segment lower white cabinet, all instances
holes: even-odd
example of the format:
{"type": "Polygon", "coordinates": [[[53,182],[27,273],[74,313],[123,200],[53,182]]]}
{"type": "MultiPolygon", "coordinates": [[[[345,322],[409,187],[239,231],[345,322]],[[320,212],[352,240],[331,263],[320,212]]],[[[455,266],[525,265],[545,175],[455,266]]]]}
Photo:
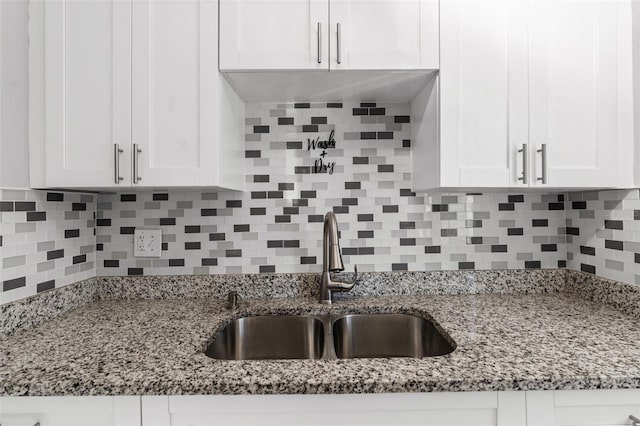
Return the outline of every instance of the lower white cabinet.
{"type": "Polygon", "coordinates": [[[517,426],[526,424],[525,392],[461,392],[457,393],[344,394],[302,395],[269,395],[215,396],[172,396],[142,397],[142,412],[143,426],[153,426],[266,425],[343,425],[347,426],[362,425],[492,425],[517,426]]]}
{"type": "Polygon", "coordinates": [[[66,396],[58,397],[0,397],[0,425],[5,426],[98,426],[137,426],[141,425],[140,406],[140,398],[136,396],[82,396],[78,397],[66,396]]]}
{"type": "Polygon", "coordinates": [[[640,418],[640,389],[621,389],[617,390],[592,390],[570,391],[526,391],[527,413],[527,426],[546,426],[550,425],[561,426],[590,426],[631,425],[630,414],[640,418]]]}
{"type": "Polygon", "coordinates": [[[618,390],[466,392],[371,394],[278,395],[143,396],[31,397],[0,397],[0,425],[5,426],[144,426],[279,425],[358,425],[519,426],[589,426],[632,425],[628,415],[640,416],[640,389],[622,389],[618,390]]]}
{"type": "Polygon", "coordinates": [[[375,394],[285,395],[197,396],[158,396],[142,397],[142,426],[277,425],[447,425],[548,426],[587,426],[632,425],[628,415],[640,416],[640,389],[621,389],[615,390],[468,392],[375,394]]]}

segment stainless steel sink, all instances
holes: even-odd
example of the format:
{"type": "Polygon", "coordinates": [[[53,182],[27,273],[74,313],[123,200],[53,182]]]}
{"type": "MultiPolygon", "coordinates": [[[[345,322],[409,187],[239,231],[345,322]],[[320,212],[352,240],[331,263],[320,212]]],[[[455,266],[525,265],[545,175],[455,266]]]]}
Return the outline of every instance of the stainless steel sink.
{"type": "Polygon", "coordinates": [[[430,321],[416,316],[403,314],[362,314],[357,315],[259,316],[236,319],[215,334],[205,352],[208,356],[217,359],[238,360],[277,359],[328,359],[345,358],[432,357],[451,353],[455,348],[455,344],[446,339],[430,321]]]}
{"type": "Polygon", "coordinates": [[[333,324],[333,334],[335,351],[337,358],[413,357],[417,358],[444,355],[452,352],[455,348],[435,327],[432,322],[416,316],[403,314],[368,314],[364,315],[346,315],[335,320],[333,324]]]}
{"type": "Polygon", "coordinates": [[[205,353],[212,358],[234,360],[283,359],[317,359],[322,356],[324,343],[324,329],[323,322],[315,316],[257,316],[237,319],[233,321],[216,334],[212,342],[207,348],[205,353]]]}

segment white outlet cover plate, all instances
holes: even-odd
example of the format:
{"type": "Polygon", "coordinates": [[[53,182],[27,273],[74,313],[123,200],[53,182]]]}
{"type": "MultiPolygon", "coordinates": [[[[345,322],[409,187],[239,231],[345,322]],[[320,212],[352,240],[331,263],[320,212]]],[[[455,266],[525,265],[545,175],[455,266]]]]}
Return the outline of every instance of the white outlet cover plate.
{"type": "Polygon", "coordinates": [[[160,229],[136,229],[134,233],[134,257],[161,257],[162,247],[162,233],[160,229]]]}

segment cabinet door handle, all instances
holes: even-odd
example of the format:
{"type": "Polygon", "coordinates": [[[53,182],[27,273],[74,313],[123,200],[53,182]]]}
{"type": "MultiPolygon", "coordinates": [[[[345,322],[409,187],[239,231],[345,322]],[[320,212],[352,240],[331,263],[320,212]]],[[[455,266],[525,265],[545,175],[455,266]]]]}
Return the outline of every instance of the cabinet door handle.
{"type": "Polygon", "coordinates": [[[322,31],[321,22],[318,22],[317,25],[317,63],[320,64],[322,63],[322,31]]]}
{"type": "Polygon", "coordinates": [[[629,420],[631,420],[632,424],[632,426],[640,426],[640,419],[636,417],[633,415],[629,415],[629,420]]]}
{"type": "Polygon", "coordinates": [[[139,175],[139,154],[143,151],[139,148],[139,144],[133,144],[133,182],[134,184],[138,184],[141,179],[139,175]]]}
{"type": "Polygon", "coordinates": [[[337,44],[337,64],[341,64],[341,24],[337,22],[337,38],[336,36],[337,44]]]}
{"type": "Polygon", "coordinates": [[[518,178],[518,180],[523,182],[523,184],[527,184],[528,182],[528,144],[524,143],[526,144],[523,144],[521,149],[518,150],[518,153],[522,152],[522,173],[521,177],[518,178]]]}
{"type": "Polygon", "coordinates": [[[119,146],[119,144],[115,143],[114,146],[114,182],[115,184],[119,184],[123,179],[123,178],[120,174],[120,154],[124,152],[123,151],[119,146]]]}
{"type": "Polygon", "coordinates": [[[536,151],[541,154],[541,166],[542,170],[541,172],[541,176],[536,179],[542,183],[543,184],[547,184],[547,153],[546,144],[542,144],[540,149],[536,151]]]}

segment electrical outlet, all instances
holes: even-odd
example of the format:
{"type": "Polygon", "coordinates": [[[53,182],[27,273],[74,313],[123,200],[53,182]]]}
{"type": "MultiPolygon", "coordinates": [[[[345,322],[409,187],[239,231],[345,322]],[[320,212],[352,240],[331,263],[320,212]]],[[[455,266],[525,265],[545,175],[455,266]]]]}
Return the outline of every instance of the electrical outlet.
{"type": "Polygon", "coordinates": [[[134,235],[134,257],[160,257],[162,249],[162,231],[158,229],[136,229],[134,235]]]}

